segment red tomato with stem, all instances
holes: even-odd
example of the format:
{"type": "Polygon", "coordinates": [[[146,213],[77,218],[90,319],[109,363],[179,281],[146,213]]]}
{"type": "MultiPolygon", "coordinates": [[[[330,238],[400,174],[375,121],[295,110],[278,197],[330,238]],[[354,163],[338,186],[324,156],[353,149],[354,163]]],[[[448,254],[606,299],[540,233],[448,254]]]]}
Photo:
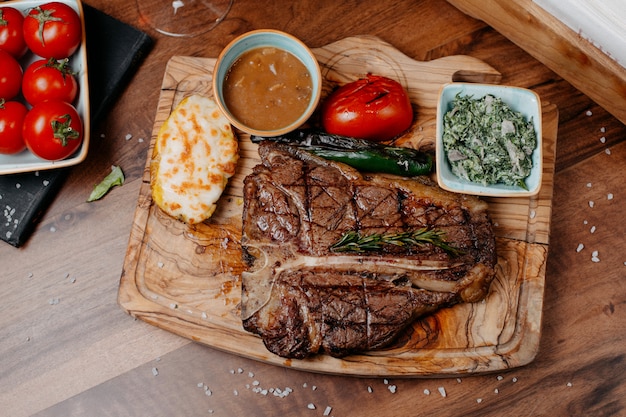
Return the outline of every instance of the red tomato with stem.
{"type": "Polygon", "coordinates": [[[23,25],[24,17],[20,11],[11,7],[0,7],[0,50],[3,50],[7,52],[17,59],[21,58],[27,52],[27,46],[24,40],[23,33],[23,25]]]}
{"type": "Polygon", "coordinates": [[[0,49],[0,98],[7,100],[9,100],[17,96],[20,91],[22,78],[22,69],[18,61],[10,54],[0,49]]]}
{"type": "Polygon", "coordinates": [[[24,19],[23,28],[24,39],[29,49],[35,54],[45,58],[63,59],[72,55],[81,43],[82,35],[82,27],[80,18],[77,12],[70,6],[59,2],[50,2],[31,9],[24,19]]]}
{"type": "Polygon", "coordinates": [[[22,93],[27,102],[33,105],[46,100],[63,101],[70,103],[74,101],[78,92],[78,83],[70,66],[68,58],[58,61],[52,58],[35,61],[24,70],[22,81],[22,93]]]}
{"type": "Polygon", "coordinates": [[[23,122],[28,110],[22,103],[15,101],[6,101],[0,98],[0,154],[15,154],[20,152],[26,148],[22,135],[23,122]]]}
{"type": "Polygon", "coordinates": [[[406,91],[398,82],[386,77],[368,74],[367,77],[344,85],[332,92],[323,104],[321,114],[323,127],[329,133],[376,141],[387,141],[401,134],[411,126],[413,119],[413,111],[410,100],[406,91]]]}
{"type": "Polygon", "coordinates": [[[44,101],[34,106],[27,114],[24,121],[22,134],[27,147],[34,154],[41,158],[52,161],[61,160],[73,154],[80,146],[83,140],[83,127],[82,122],[75,108],[69,103],[58,101],[44,101]]]}

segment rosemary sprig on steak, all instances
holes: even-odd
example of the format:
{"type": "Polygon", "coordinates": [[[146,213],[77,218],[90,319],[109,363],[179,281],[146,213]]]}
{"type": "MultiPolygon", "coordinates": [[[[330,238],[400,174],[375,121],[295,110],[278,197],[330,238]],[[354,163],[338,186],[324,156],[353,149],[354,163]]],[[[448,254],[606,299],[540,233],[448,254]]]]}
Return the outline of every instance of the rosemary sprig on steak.
{"type": "Polygon", "coordinates": [[[380,234],[376,233],[362,236],[360,232],[352,230],[347,232],[334,244],[329,249],[334,252],[355,252],[359,253],[380,250],[385,245],[404,246],[417,246],[429,243],[442,249],[451,256],[456,256],[461,255],[462,251],[452,246],[445,241],[445,235],[442,231],[428,228],[419,228],[421,229],[410,231],[393,233],[393,232],[380,234]]]}

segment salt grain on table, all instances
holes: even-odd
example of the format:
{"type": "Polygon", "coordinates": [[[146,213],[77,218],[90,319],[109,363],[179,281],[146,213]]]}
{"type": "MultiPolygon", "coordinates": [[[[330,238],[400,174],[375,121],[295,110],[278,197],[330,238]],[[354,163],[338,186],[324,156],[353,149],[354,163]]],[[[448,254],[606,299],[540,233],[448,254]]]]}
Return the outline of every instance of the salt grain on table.
{"type": "Polygon", "coordinates": [[[576,252],[580,252],[584,249],[584,245],[581,243],[579,243],[578,248],[577,246],[576,252]]]}
{"type": "Polygon", "coordinates": [[[447,394],[444,387],[439,387],[438,390],[441,396],[445,398],[447,395],[447,394]]]}

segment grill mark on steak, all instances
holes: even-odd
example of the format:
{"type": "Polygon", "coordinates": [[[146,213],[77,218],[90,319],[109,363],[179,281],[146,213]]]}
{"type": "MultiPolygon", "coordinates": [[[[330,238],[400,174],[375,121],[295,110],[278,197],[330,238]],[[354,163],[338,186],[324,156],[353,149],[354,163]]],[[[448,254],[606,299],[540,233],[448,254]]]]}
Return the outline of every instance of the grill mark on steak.
{"type": "Polygon", "coordinates": [[[495,274],[495,238],[485,203],[478,198],[445,192],[427,179],[411,179],[375,174],[365,176],[343,164],[324,160],[295,147],[263,141],[259,147],[261,162],[244,181],[243,233],[242,238],[243,256],[248,268],[242,275],[242,320],[245,329],[261,336],[268,350],[283,357],[302,358],[323,352],[340,357],[355,352],[381,348],[389,345],[415,318],[461,302],[475,302],[484,297],[495,274]],[[395,232],[418,229],[424,227],[432,227],[445,232],[445,240],[463,252],[459,257],[452,257],[443,250],[430,244],[415,246],[387,246],[375,253],[331,253],[330,248],[346,231],[357,230],[364,234],[395,232]]]}

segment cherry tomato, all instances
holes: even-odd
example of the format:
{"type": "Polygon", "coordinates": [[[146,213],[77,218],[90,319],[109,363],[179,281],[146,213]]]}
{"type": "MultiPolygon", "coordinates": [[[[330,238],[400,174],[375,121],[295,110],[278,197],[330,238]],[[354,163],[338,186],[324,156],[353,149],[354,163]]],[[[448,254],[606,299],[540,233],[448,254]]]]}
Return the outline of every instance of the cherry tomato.
{"type": "Polygon", "coordinates": [[[23,32],[25,41],[29,49],[35,54],[45,58],[49,58],[62,59],[71,56],[76,50],[80,44],[82,36],[82,28],[80,18],[77,12],[71,7],[65,4],[58,2],[50,2],[31,9],[24,19],[23,32]]]}
{"type": "Polygon", "coordinates": [[[4,98],[5,100],[9,100],[17,96],[20,91],[22,78],[22,68],[16,59],[8,53],[0,49],[0,98],[4,98]]]}
{"type": "Polygon", "coordinates": [[[4,101],[4,99],[0,99],[0,154],[14,154],[20,152],[26,148],[25,143],[22,137],[22,128],[24,119],[28,109],[21,103],[16,101],[4,101]]]}
{"type": "Polygon", "coordinates": [[[47,60],[44,59],[33,62],[24,72],[22,80],[22,93],[27,102],[33,105],[46,100],[64,101],[70,103],[74,101],[78,91],[78,83],[71,69],[67,58],[60,61],[51,58],[47,60]]]}
{"type": "Polygon", "coordinates": [[[367,77],[344,85],[332,92],[323,104],[321,114],[323,127],[329,133],[376,141],[384,141],[392,139],[405,131],[411,126],[413,119],[413,110],[407,93],[399,83],[386,77],[368,74],[367,77]]]}
{"type": "Polygon", "coordinates": [[[22,134],[27,147],[34,154],[44,159],[52,161],[64,159],[73,154],[80,146],[83,140],[83,127],[82,122],[75,108],[69,103],[58,101],[44,101],[34,106],[27,114],[24,121],[22,134]]]}
{"type": "Polygon", "coordinates": [[[23,24],[24,18],[21,12],[11,7],[0,7],[0,50],[6,51],[17,59],[21,58],[27,52],[27,46],[24,40],[23,33],[23,24]]]}

